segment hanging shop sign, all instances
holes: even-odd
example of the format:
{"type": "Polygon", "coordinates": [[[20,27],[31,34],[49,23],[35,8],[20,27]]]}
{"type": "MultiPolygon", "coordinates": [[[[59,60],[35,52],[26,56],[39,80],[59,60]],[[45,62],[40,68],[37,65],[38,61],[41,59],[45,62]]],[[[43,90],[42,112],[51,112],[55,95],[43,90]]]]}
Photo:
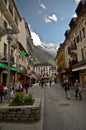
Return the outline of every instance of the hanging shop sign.
{"type": "Polygon", "coordinates": [[[26,56],[26,52],[25,51],[21,51],[20,54],[21,58],[22,57],[26,56]]]}

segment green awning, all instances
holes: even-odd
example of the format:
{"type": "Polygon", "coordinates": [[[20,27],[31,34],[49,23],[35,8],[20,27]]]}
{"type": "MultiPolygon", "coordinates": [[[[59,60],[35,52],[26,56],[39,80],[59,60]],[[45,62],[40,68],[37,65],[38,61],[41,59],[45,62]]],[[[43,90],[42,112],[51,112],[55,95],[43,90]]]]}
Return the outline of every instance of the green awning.
{"type": "MultiPolygon", "coordinates": [[[[0,62],[0,68],[8,69],[8,65],[4,63],[0,62]]],[[[17,71],[19,71],[18,67],[10,66],[10,70],[15,71],[19,72],[17,71]]]]}

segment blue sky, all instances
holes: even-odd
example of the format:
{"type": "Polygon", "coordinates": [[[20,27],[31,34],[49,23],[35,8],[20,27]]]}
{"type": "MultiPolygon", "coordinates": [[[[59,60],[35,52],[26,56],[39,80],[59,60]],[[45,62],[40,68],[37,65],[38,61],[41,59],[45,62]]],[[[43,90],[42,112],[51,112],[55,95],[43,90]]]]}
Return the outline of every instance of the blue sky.
{"type": "Polygon", "coordinates": [[[64,41],[64,34],[67,29],[69,29],[69,23],[71,19],[75,14],[75,10],[77,6],[77,5],[80,0],[15,0],[16,5],[21,16],[21,17],[25,18],[25,19],[28,24],[30,28],[32,37],[34,42],[35,42],[35,45],[42,44],[40,43],[49,44],[53,44],[58,45],[62,42],[64,41]]]}

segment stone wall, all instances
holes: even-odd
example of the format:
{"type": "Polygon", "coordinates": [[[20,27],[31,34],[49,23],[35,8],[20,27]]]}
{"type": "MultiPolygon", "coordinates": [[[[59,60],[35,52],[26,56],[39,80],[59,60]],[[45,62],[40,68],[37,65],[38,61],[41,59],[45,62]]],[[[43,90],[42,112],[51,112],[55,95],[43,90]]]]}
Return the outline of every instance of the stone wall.
{"type": "Polygon", "coordinates": [[[17,120],[20,121],[36,121],[40,119],[41,113],[41,100],[39,99],[35,99],[35,101],[33,105],[23,106],[11,106],[7,105],[0,107],[0,120],[4,120],[17,121],[17,120]]]}

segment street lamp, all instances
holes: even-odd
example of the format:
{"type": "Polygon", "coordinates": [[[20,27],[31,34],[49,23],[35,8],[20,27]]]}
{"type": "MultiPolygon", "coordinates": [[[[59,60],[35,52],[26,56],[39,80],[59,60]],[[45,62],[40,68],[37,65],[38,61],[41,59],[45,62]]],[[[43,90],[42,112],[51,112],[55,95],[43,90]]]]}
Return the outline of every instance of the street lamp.
{"type": "Polygon", "coordinates": [[[10,45],[12,41],[12,36],[14,33],[15,32],[11,29],[6,29],[7,38],[8,42],[8,77],[7,81],[8,87],[8,100],[10,103],[10,45]]]}

